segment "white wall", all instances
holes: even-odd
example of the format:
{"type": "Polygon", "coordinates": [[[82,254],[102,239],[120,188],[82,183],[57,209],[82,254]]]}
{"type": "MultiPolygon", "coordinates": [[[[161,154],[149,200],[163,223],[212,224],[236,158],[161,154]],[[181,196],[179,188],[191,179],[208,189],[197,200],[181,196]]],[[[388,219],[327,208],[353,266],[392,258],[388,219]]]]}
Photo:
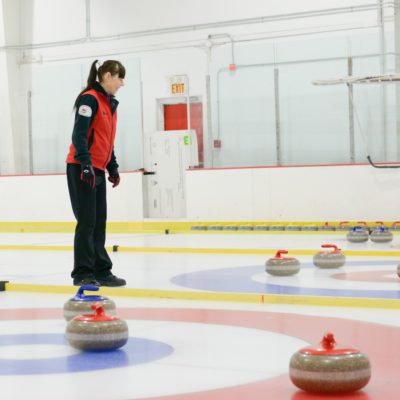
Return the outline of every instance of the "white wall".
{"type": "Polygon", "coordinates": [[[288,0],[249,0],[245,2],[241,0],[204,0],[200,2],[195,0],[150,0],[142,1],[120,0],[111,2],[107,0],[95,0],[96,4],[93,8],[92,16],[99,22],[95,28],[100,27],[102,29],[95,30],[95,34],[100,34],[106,30],[108,34],[115,34],[123,32],[157,29],[173,26],[184,26],[237,19],[242,19],[294,12],[299,12],[316,9],[322,9],[355,5],[366,4],[365,0],[304,0],[300,1],[288,0]],[[116,9],[125,11],[129,18],[117,22],[109,17],[114,14],[116,9]]]}
{"type": "MultiPolygon", "coordinates": [[[[262,36],[266,37],[284,34],[289,31],[302,33],[327,27],[337,26],[351,28],[376,24],[376,12],[356,13],[263,23],[243,25],[229,24],[231,21],[297,12],[354,6],[365,4],[365,0],[305,0],[300,2],[291,0],[273,0],[269,1],[251,0],[244,2],[240,0],[206,0],[199,2],[192,0],[149,0],[145,1],[117,0],[111,2],[107,0],[91,0],[90,17],[91,38],[86,38],[85,0],[34,0],[2,0],[6,13],[3,21],[12,21],[15,33],[6,41],[6,45],[20,45],[53,43],[50,47],[29,48],[13,53],[15,57],[14,68],[8,66],[9,70],[17,71],[19,62],[41,61],[45,63],[69,63],[71,59],[86,58],[129,56],[140,58],[143,89],[143,125],[145,133],[154,132],[156,124],[155,98],[168,96],[165,82],[168,75],[185,73],[189,75],[191,94],[202,96],[205,104],[205,77],[208,73],[208,63],[206,51],[209,34],[228,33],[239,39],[262,36]],[[180,32],[156,34],[155,30],[187,27],[180,32]],[[138,32],[137,36],[126,38],[119,36],[129,32],[138,32]],[[208,27],[200,24],[222,23],[222,26],[208,27]],[[68,41],[56,45],[56,41],[68,41]]],[[[27,134],[27,122],[22,118],[17,118],[21,103],[26,116],[26,88],[20,87],[17,92],[23,94],[16,100],[10,100],[2,109],[10,108],[13,116],[13,123],[1,120],[0,142],[4,144],[4,137],[13,138],[15,160],[10,158],[14,151],[7,151],[2,158],[8,167],[3,173],[27,173],[27,134]]],[[[207,125],[207,108],[204,107],[204,127],[205,143],[209,143],[207,125]]],[[[15,75],[9,83],[14,90],[21,80],[15,75]]],[[[0,60],[0,75],[7,73],[6,64],[0,60]]],[[[0,48],[0,59],[5,53],[9,58],[11,51],[0,48]]],[[[211,159],[211,149],[206,147],[206,159],[211,159]]],[[[229,45],[226,38],[218,44],[224,43],[229,54],[229,45]]]]}
{"type": "MultiPolygon", "coordinates": [[[[336,166],[226,169],[206,170],[188,170],[186,174],[187,196],[187,221],[340,221],[344,220],[357,221],[394,221],[400,219],[398,199],[400,198],[400,171],[395,169],[378,170],[366,165],[336,166]]],[[[73,221],[65,175],[45,175],[43,176],[20,176],[0,177],[0,222],[9,221],[73,221]]],[[[143,221],[142,173],[123,173],[120,186],[113,190],[108,185],[108,221],[119,222],[143,221]]]]}
{"type": "Polygon", "coordinates": [[[192,48],[181,50],[172,50],[146,54],[141,57],[141,63],[143,87],[144,132],[154,132],[158,130],[156,122],[156,99],[159,98],[171,97],[168,82],[168,76],[187,74],[189,78],[189,90],[191,96],[202,96],[205,101],[206,92],[206,86],[205,77],[207,69],[207,59],[204,51],[200,49],[192,48]],[[163,62],[160,64],[161,58],[163,62]]]}
{"type": "MultiPolygon", "coordinates": [[[[0,52],[0,108],[1,112],[0,119],[0,173],[14,172],[14,150],[12,132],[12,126],[10,94],[10,84],[9,80],[10,72],[7,58],[12,57],[5,52],[0,52]]],[[[5,44],[8,36],[6,29],[7,25],[2,22],[5,20],[6,12],[5,8],[1,2],[0,5],[0,47],[5,44]]]]}
{"type": "Polygon", "coordinates": [[[246,221],[335,221],[383,220],[392,221],[400,219],[399,199],[400,195],[400,169],[376,169],[366,165],[355,166],[333,166],[231,169],[203,170],[189,170],[186,175],[187,193],[187,219],[205,221],[241,220],[246,221]]]}
{"type": "MultiPolygon", "coordinates": [[[[0,222],[55,222],[74,221],[74,217],[72,212],[65,173],[57,175],[19,176],[0,176],[0,222]]],[[[143,213],[142,173],[129,172],[131,173],[121,173],[121,184],[116,188],[112,189],[111,185],[107,183],[108,220],[118,222],[141,220],[143,213]]]]}
{"type": "MultiPolygon", "coordinates": [[[[128,32],[146,31],[164,28],[187,26],[275,15],[313,10],[321,10],[339,7],[346,7],[374,3],[363,0],[304,0],[300,1],[290,0],[249,0],[245,2],[241,0],[204,0],[200,2],[195,0],[142,0],[91,0],[90,15],[91,13],[92,36],[116,35],[128,32]]],[[[26,26],[28,35],[24,32],[24,40],[28,42],[37,43],[60,40],[76,39],[85,35],[85,0],[20,0],[22,17],[22,26],[26,26]],[[33,32],[32,37],[28,37],[31,27],[33,32]],[[70,23],[72,17],[74,24],[70,23]]],[[[196,36],[196,32],[188,32],[183,35],[186,39],[196,36]]],[[[355,20],[360,19],[359,13],[354,13],[350,19],[355,20]]],[[[340,21],[345,22],[350,18],[341,16],[340,21]]],[[[3,0],[5,4],[16,0],[3,0]]],[[[319,24],[315,19],[311,24],[319,24]]]]}

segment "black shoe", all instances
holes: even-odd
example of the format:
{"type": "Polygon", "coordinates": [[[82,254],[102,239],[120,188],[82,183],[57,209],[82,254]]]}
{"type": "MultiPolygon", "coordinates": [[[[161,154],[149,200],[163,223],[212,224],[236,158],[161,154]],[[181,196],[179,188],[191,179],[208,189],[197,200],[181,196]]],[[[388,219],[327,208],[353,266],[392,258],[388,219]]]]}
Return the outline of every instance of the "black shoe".
{"type": "Polygon", "coordinates": [[[97,280],[100,286],[117,287],[124,286],[126,285],[126,281],[123,279],[116,276],[112,274],[106,276],[101,278],[97,278],[97,280]]]}
{"type": "Polygon", "coordinates": [[[87,277],[85,278],[74,278],[73,281],[73,285],[76,286],[92,285],[93,286],[100,286],[100,283],[95,278],[87,277]]]}

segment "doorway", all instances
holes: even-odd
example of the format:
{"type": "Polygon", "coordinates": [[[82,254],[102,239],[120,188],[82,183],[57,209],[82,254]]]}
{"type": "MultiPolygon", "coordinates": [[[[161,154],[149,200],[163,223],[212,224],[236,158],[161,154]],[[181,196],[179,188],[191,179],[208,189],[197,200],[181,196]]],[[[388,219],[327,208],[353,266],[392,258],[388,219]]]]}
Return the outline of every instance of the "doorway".
{"type": "MultiPolygon", "coordinates": [[[[185,97],[181,98],[158,99],[159,107],[159,113],[158,130],[170,131],[183,130],[188,129],[187,106],[187,101],[185,97]]],[[[200,97],[196,96],[190,96],[190,129],[195,130],[197,139],[199,168],[204,166],[204,150],[203,127],[203,105],[200,97]]]]}

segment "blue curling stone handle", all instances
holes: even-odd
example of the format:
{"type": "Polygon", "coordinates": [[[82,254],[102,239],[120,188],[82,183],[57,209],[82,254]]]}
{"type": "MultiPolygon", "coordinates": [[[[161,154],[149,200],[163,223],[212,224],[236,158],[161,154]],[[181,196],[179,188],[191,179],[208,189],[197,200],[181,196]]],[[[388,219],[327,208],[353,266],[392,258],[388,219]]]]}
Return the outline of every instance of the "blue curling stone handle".
{"type": "Polygon", "coordinates": [[[80,287],[74,297],[69,300],[72,301],[84,301],[91,302],[108,300],[108,298],[103,296],[90,295],[86,295],[84,292],[85,290],[90,291],[98,291],[99,287],[98,286],[90,285],[84,285],[80,287]]]}

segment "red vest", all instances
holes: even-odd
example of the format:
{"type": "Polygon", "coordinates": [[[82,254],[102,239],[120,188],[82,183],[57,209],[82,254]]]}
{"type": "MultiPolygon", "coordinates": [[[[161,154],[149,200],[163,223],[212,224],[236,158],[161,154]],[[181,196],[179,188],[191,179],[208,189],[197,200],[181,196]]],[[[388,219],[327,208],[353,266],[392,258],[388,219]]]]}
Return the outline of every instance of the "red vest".
{"type": "MultiPolygon", "coordinates": [[[[98,105],[98,110],[90,127],[87,134],[87,144],[91,139],[92,143],[89,149],[89,152],[91,156],[92,165],[97,169],[104,170],[111,159],[112,151],[114,147],[114,143],[116,131],[117,114],[116,110],[112,116],[109,102],[105,96],[93,89],[84,92],[84,94],[90,94],[96,98],[98,105]],[[89,138],[93,135],[92,139],[89,138]]],[[[76,150],[73,144],[71,144],[66,163],[81,164],[74,158],[76,150]]]]}

